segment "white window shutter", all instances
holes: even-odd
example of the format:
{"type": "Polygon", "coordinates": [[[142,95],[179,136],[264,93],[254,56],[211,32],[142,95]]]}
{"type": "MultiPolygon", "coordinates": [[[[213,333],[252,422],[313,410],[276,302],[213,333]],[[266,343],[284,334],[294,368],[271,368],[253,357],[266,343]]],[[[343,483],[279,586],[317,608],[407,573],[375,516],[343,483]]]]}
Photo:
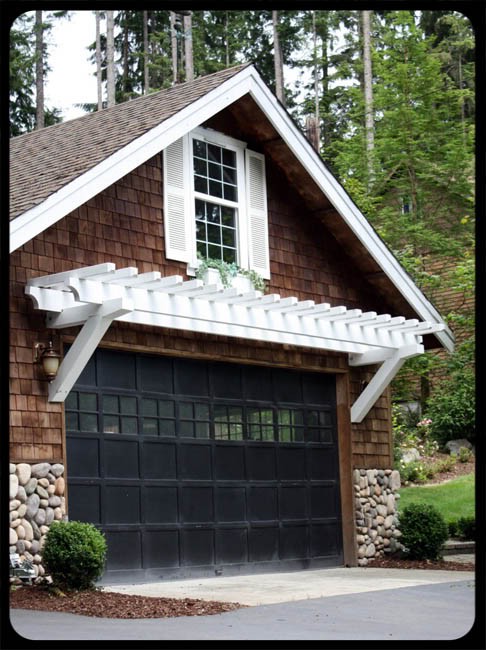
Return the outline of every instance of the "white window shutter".
{"type": "Polygon", "coordinates": [[[266,279],[270,279],[267,201],[266,191],[265,160],[264,155],[246,149],[246,195],[248,218],[249,254],[250,268],[256,271],[266,279]]]}
{"type": "Polygon", "coordinates": [[[189,184],[188,169],[190,162],[187,150],[187,138],[183,137],[169,145],[164,151],[164,227],[166,250],[166,255],[168,259],[186,262],[190,262],[192,257],[192,234],[189,184]]]}

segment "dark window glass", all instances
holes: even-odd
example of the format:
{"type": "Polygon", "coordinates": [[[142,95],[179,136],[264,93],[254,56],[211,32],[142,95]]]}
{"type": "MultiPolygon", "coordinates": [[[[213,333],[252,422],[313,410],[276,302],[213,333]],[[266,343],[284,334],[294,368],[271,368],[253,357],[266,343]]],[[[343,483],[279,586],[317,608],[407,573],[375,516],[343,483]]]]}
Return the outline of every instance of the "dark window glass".
{"type": "Polygon", "coordinates": [[[97,398],[96,394],[92,393],[79,393],[79,410],[86,411],[97,411],[97,398]]]}

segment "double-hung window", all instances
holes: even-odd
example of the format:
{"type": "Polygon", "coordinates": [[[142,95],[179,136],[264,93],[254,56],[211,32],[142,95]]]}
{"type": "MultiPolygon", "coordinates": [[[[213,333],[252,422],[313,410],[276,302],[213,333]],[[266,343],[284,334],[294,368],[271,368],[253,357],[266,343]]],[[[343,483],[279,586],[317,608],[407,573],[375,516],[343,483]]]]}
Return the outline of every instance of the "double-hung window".
{"type": "Polygon", "coordinates": [[[245,143],[212,130],[199,128],[176,141],[164,151],[164,226],[167,258],[188,262],[188,267],[196,267],[198,256],[237,264],[243,268],[257,270],[264,278],[269,278],[269,261],[265,171],[264,156],[247,148],[245,143]]]}

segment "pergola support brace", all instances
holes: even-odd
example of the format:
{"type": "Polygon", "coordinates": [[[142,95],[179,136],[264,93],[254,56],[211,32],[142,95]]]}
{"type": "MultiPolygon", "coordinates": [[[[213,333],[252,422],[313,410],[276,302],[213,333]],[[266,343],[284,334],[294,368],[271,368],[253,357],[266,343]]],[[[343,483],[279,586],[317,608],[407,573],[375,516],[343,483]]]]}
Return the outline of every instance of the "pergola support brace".
{"type": "Polygon", "coordinates": [[[131,311],[133,307],[128,301],[120,299],[110,301],[99,307],[95,314],[89,316],[63,360],[56,377],[49,385],[49,394],[48,398],[50,402],[63,402],[88,362],[99,343],[114,319],[131,311]]]}
{"type": "MultiPolygon", "coordinates": [[[[394,378],[406,360],[423,352],[423,346],[419,344],[400,348],[388,358],[384,361],[358,398],[351,407],[351,423],[361,423],[382,393],[394,378]]],[[[365,354],[366,360],[373,364],[372,357],[365,354]]],[[[364,365],[355,359],[353,365],[364,365]]]]}

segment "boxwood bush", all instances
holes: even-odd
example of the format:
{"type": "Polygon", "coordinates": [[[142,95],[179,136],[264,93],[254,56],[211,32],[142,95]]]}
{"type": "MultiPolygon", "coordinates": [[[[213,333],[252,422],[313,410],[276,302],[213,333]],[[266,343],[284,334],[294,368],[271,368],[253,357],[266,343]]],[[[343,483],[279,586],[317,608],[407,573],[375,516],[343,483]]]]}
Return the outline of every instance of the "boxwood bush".
{"type": "Polygon", "coordinates": [[[427,559],[434,560],[440,558],[443,546],[448,537],[448,527],[441,513],[433,505],[422,503],[413,503],[405,507],[399,518],[399,528],[402,534],[400,542],[404,545],[407,557],[420,560],[427,559]]]}
{"type": "Polygon", "coordinates": [[[43,560],[46,570],[51,576],[54,584],[68,590],[81,590],[92,589],[96,580],[102,575],[105,563],[107,546],[104,535],[91,524],[77,521],[61,521],[52,523],[47,533],[42,553],[43,560]]]}

